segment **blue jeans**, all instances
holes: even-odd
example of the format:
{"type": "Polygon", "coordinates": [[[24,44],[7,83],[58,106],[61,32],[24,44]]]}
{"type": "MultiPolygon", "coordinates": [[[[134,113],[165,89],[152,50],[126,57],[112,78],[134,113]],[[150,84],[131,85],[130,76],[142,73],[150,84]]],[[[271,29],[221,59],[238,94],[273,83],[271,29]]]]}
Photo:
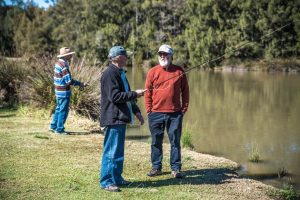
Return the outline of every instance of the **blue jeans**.
{"type": "Polygon", "coordinates": [[[62,98],[61,97],[57,97],[56,100],[56,106],[55,113],[54,113],[52,121],[49,127],[57,132],[63,132],[64,130],[64,125],[66,120],[68,116],[69,111],[70,97],[62,98]]]}
{"type": "Polygon", "coordinates": [[[166,129],[169,139],[171,147],[170,160],[170,165],[172,170],[181,170],[181,147],[180,143],[182,128],[182,123],[183,115],[181,112],[167,113],[153,112],[148,115],[149,128],[151,133],[152,140],[151,149],[151,156],[152,168],[155,169],[161,170],[162,168],[163,151],[162,148],[164,134],[164,130],[166,129]]]}
{"type": "Polygon", "coordinates": [[[105,129],[105,134],[103,152],[100,175],[100,188],[104,188],[111,185],[116,185],[120,183],[124,180],[122,176],[124,159],[124,148],[125,140],[126,124],[122,124],[118,125],[114,125],[108,126],[105,129]]]}

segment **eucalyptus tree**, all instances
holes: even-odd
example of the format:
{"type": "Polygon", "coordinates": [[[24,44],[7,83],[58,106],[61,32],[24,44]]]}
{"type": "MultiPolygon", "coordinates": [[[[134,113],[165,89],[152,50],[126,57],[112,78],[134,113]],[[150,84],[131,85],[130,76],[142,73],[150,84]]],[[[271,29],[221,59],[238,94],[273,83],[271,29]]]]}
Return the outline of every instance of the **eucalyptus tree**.
{"type": "Polygon", "coordinates": [[[290,57],[299,55],[299,42],[300,10],[300,5],[299,1],[295,0],[291,0],[287,1],[283,0],[270,0],[261,5],[261,9],[259,11],[259,19],[257,23],[257,28],[261,31],[262,35],[262,41],[264,49],[264,57],[268,58],[281,57],[290,57]],[[275,31],[280,28],[285,27],[279,31],[275,31]],[[271,35],[265,38],[264,35],[271,35]]]}
{"type": "MultiPolygon", "coordinates": [[[[186,41],[187,47],[189,54],[189,63],[194,66],[199,65],[206,62],[216,56],[222,55],[224,53],[225,43],[223,39],[223,33],[226,29],[228,25],[228,20],[226,15],[228,15],[227,10],[230,7],[228,1],[221,1],[203,0],[201,1],[187,0],[186,13],[189,13],[189,16],[187,20],[186,28],[184,32],[184,37],[186,41]]],[[[216,63],[207,63],[209,64],[203,67],[209,67],[214,65],[216,63]]]]}
{"type": "MultiPolygon", "coordinates": [[[[21,56],[25,54],[54,53],[62,46],[70,46],[77,52],[79,57],[84,57],[92,62],[96,61],[102,63],[106,60],[109,48],[116,44],[125,45],[130,51],[134,52],[133,58],[137,63],[141,63],[145,60],[156,61],[156,50],[163,42],[174,46],[176,62],[193,66],[199,65],[215,58],[221,57],[225,59],[249,59],[293,57],[299,56],[300,48],[300,2],[296,0],[263,0],[259,1],[251,0],[124,0],[120,1],[116,0],[107,1],[103,0],[49,0],[55,4],[47,9],[38,8],[32,1],[13,0],[14,6],[8,7],[4,1],[0,1],[0,50],[6,54],[16,53],[21,56]]],[[[214,62],[210,62],[205,66],[212,67],[221,63],[223,59],[219,59],[214,62]]]]}
{"type": "Polygon", "coordinates": [[[5,2],[2,2],[0,6],[0,25],[1,23],[0,30],[0,53],[3,55],[9,56],[14,55],[16,51],[16,47],[14,42],[14,38],[15,32],[18,26],[19,25],[14,22],[17,20],[19,21],[21,13],[24,12],[19,7],[7,6],[6,7],[5,2]]]}

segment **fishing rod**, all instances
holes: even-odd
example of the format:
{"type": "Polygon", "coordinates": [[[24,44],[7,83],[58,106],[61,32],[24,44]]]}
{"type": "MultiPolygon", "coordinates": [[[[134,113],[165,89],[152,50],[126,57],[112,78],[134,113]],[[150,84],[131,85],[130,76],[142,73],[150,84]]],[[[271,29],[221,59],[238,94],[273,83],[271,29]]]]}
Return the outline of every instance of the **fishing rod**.
{"type": "MultiPolygon", "coordinates": [[[[231,50],[220,56],[216,57],[201,64],[200,65],[189,68],[186,70],[184,70],[182,74],[178,75],[176,75],[165,80],[156,84],[155,86],[152,86],[152,88],[146,88],[145,91],[152,90],[158,90],[158,86],[174,78],[183,76],[183,75],[188,73],[192,70],[203,66],[209,64],[207,63],[213,62],[219,60],[224,57],[228,54],[236,51],[239,50],[246,45],[250,43],[254,43],[252,41],[248,41],[243,44],[239,45],[235,48],[231,50]]],[[[296,20],[296,21],[288,23],[288,24],[282,26],[267,34],[263,35],[260,39],[262,40],[266,37],[268,37],[276,32],[277,32],[283,29],[293,23],[300,20],[296,20]]],[[[165,87],[164,89],[166,89],[165,87]]]]}

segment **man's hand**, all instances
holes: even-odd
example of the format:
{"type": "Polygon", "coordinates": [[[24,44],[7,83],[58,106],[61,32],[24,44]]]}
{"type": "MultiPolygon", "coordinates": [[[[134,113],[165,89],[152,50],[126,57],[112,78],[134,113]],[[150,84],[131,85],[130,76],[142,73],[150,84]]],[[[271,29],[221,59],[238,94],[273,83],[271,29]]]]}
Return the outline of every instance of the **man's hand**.
{"type": "Polygon", "coordinates": [[[144,95],[144,92],[148,89],[139,89],[134,91],[136,92],[138,97],[140,97],[144,95]]]}
{"type": "Polygon", "coordinates": [[[85,83],[80,83],[79,89],[82,90],[86,87],[89,86],[89,85],[85,83]]]}
{"type": "Polygon", "coordinates": [[[144,119],[141,113],[136,113],[136,117],[137,117],[141,124],[142,126],[144,123],[144,119]]]}

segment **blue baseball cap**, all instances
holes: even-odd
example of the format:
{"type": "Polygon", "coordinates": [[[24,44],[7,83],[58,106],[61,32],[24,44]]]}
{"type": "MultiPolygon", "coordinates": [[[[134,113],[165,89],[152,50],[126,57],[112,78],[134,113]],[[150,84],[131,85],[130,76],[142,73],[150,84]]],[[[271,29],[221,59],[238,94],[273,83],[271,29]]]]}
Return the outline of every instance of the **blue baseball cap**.
{"type": "Polygon", "coordinates": [[[122,46],[113,46],[109,51],[109,53],[108,58],[110,59],[120,55],[123,55],[127,57],[127,54],[125,48],[122,46]]]}

